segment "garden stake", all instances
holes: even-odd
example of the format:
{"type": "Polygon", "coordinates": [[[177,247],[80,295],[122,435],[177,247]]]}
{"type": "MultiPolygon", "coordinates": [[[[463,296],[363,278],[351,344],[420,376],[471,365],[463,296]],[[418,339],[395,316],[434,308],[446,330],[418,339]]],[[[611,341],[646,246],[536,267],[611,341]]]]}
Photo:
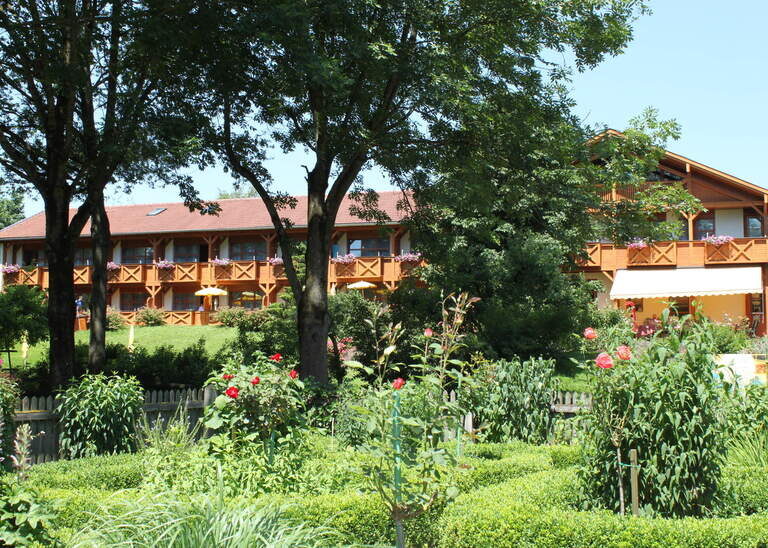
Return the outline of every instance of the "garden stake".
{"type": "MultiPolygon", "coordinates": [[[[461,458],[462,444],[462,423],[463,417],[459,417],[458,422],[456,434],[457,442],[457,454],[456,452],[457,459],[461,458]]],[[[457,400],[461,391],[461,376],[459,376],[456,394],[456,398],[457,400]]]]}
{"type": "Polygon", "coordinates": [[[625,514],[624,494],[622,473],[621,466],[621,456],[620,447],[616,445],[617,465],[618,483],[620,503],[620,515],[624,516],[625,514]]]}
{"type": "MultiPolygon", "coordinates": [[[[399,391],[395,391],[394,396],[394,404],[392,414],[392,432],[393,436],[394,468],[395,504],[399,511],[400,504],[402,500],[401,491],[402,478],[401,473],[401,426],[399,418],[400,414],[400,396],[399,391]]],[[[399,516],[395,518],[396,536],[396,544],[397,548],[405,548],[405,538],[402,520],[399,516]]]]}
{"type": "Polygon", "coordinates": [[[631,449],[630,452],[631,476],[631,498],[632,512],[633,516],[639,516],[639,487],[638,483],[639,478],[638,455],[637,449],[631,449]]]}

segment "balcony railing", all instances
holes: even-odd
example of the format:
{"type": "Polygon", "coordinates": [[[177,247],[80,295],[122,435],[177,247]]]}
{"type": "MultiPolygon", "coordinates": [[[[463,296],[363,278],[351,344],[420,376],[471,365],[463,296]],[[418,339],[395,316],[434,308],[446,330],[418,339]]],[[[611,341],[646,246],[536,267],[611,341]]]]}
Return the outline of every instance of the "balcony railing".
{"type": "MultiPolygon", "coordinates": [[[[121,264],[114,270],[108,271],[108,283],[114,285],[144,285],[153,286],[180,283],[191,283],[205,285],[236,285],[243,282],[277,284],[285,282],[287,278],[284,265],[272,265],[265,261],[232,261],[226,265],[216,265],[212,263],[175,263],[171,269],[162,269],[153,264],[121,264]]],[[[349,264],[329,263],[329,283],[346,283],[357,280],[363,280],[375,282],[395,282],[409,275],[418,264],[395,261],[393,257],[362,257],[349,264]]],[[[37,285],[44,288],[48,288],[48,269],[43,267],[22,270],[18,273],[5,275],[5,283],[12,284],[37,285]]],[[[74,282],[78,285],[89,285],[92,281],[92,266],[77,266],[73,272],[74,282]]]]}
{"type": "Polygon", "coordinates": [[[635,267],[691,267],[711,265],[748,264],[768,263],[768,238],[737,238],[731,242],[720,245],[715,245],[702,241],[675,241],[657,242],[640,249],[628,249],[624,246],[601,243],[592,243],[587,246],[587,259],[580,262],[581,266],[589,269],[614,270],[635,267]]]}

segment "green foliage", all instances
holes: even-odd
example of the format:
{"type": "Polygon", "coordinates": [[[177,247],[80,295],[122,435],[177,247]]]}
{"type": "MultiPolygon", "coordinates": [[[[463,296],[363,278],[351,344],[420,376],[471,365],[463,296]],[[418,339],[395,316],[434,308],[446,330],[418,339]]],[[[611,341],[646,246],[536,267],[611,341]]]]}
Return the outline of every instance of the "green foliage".
{"type": "Polygon", "coordinates": [[[551,410],[552,396],[556,387],[554,380],[554,361],[533,358],[528,360],[514,359],[510,361],[501,361],[486,367],[473,397],[475,417],[481,429],[484,440],[492,442],[503,442],[517,439],[530,443],[543,443],[548,438],[553,419],[551,410]]]}
{"type": "MultiPolygon", "coordinates": [[[[378,304],[365,298],[360,291],[345,291],[329,296],[328,303],[331,321],[330,336],[335,337],[337,341],[344,338],[351,338],[349,345],[354,346],[355,350],[354,359],[367,363],[373,361],[376,357],[376,341],[369,326],[364,321],[374,319],[378,304]]],[[[388,316],[380,319],[380,328],[390,320],[388,316]]]]}
{"type": "MultiPolygon", "coordinates": [[[[702,516],[711,508],[720,474],[720,463],[725,451],[719,413],[721,392],[712,379],[715,366],[712,355],[713,341],[711,326],[702,319],[695,322],[686,316],[680,329],[668,329],[665,337],[655,334],[644,354],[628,362],[616,358],[613,369],[601,369],[589,364],[596,376],[591,410],[588,417],[581,480],[587,504],[617,510],[620,502],[616,460],[627,463],[630,449],[637,449],[643,473],[640,477],[640,503],[645,512],[669,516],[702,516]]],[[[669,310],[663,313],[663,323],[668,326],[669,310]]],[[[624,484],[628,474],[620,467],[624,484]]]]}
{"type": "Polygon", "coordinates": [[[200,546],[220,547],[229,546],[241,548],[278,548],[327,546],[334,540],[333,533],[325,527],[311,527],[286,519],[284,510],[276,507],[246,505],[227,502],[221,490],[214,490],[210,494],[180,501],[173,492],[145,495],[140,498],[114,502],[103,514],[96,516],[90,525],[75,535],[74,547],[101,546],[105,547],[130,546],[165,548],[200,546]]]}
{"type": "Polygon", "coordinates": [[[169,345],[163,345],[150,349],[139,344],[131,350],[120,344],[107,344],[107,363],[105,369],[106,373],[135,376],[144,387],[163,387],[184,385],[195,387],[201,386],[218,364],[216,358],[207,351],[205,339],[201,338],[187,347],[180,348],[169,345]]]}
{"type": "Polygon", "coordinates": [[[758,427],[751,431],[743,431],[729,440],[727,451],[727,459],[729,464],[737,466],[748,467],[768,467],[768,431],[762,423],[758,427]]]}
{"type": "Polygon", "coordinates": [[[713,338],[714,352],[718,354],[731,354],[744,352],[749,345],[747,332],[727,324],[713,324],[711,329],[713,338]]]}
{"type": "Polygon", "coordinates": [[[716,510],[716,515],[725,517],[768,512],[768,466],[736,466],[729,464],[723,470],[716,510]]]}
{"type": "Polygon", "coordinates": [[[111,453],[130,452],[135,448],[135,429],[141,413],[144,400],[140,384],[134,377],[106,376],[102,374],[84,376],[61,393],[59,401],[60,454],[66,458],[77,458],[111,453]]]}
{"type": "Polygon", "coordinates": [[[578,489],[575,475],[570,469],[557,472],[547,472],[531,475],[463,495],[447,508],[436,528],[439,535],[434,544],[440,547],[490,548],[500,546],[519,546],[588,548],[595,546],[621,548],[629,546],[653,548],[658,547],[692,548],[747,547],[761,546],[768,542],[768,524],[762,515],[729,519],[675,519],[623,518],[604,511],[577,511],[574,507],[576,501],[573,495],[578,489]]]}
{"type": "Polygon", "coordinates": [[[270,355],[274,353],[280,353],[292,359],[298,359],[298,335],[296,319],[296,307],[292,295],[288,292],[282,292],[281,300],[267,307],[245,316],[237,322],[237,335],[232,348],[233,352],[241,354],[246,359],[250,359],[260,353],[270,355]]]}
{"type": "Polygon", "coordinates": [[[64,460],[36,465],[31,468],[27,481],[31,485],[44,489],[67,489],[71,490],[92,489],[107,491],[114,491],[140,487],[145,473],[144,456],[139,454],[118,454],[114,455],[89,457],[73,460],[64,460]]]}
{"type": "Polygon", "coordinates": [[[216,311],[215,319],[223,325],[229,327],[235,327],[250,313],[244,307],[223,307],[216,311]]]}
{"type": "Polygon", "coordinates": [[[8,285],[0,295],[0,349],[12,349],[25,338],[31,346],[48,338],[47,321],[47,307],[45,293],[38,287],[23,285],[8,285]]]}
{"type": "Polygon", "coordinates": [[[122,329],[126,326],[126,322],[120,312],[109,306],[107,307],[106,322],[106,331],[117,331],[122,329]]]}
{"type": "MultiPolygon", "coordinates": [[[[721,420],[723,428],[733,442],[755,433],[762,432],[765,428],[765,417],[768,417],[768,387],[761,385],[750,385],[742,389],[734,384],[725,384],[721,409],[722,416],[721,420]]],[[[756,463],[744,463],[748,465],[756,465],[756,463]]]]}
{"type": "Polygon", "coordinates": [[[0,190],[0,229],[4,228],[21,220],[24,218],[24,190],[20,188],[9,190],[4,189],[0,190]]]}
{"type": "Polygon", "coordinates": [[[10,467],[10,458],[13,448],[13,440],[15,428],[15,424],[13,418],[15,414],[15,405],[20,393],[15,383],[10,379],[4,376],[0,375],[0,474],[2,469],[10,467]]]}
{"type": "Polygon", "coordinates": [[[36,493],[14,478],[10,477],[0,477],[0,546],[27,546],[36,543],[44,543],[51,540],[47,531],[52,517],[41,503],[36,493]]]}
{"type": "Polygon", "coordinates": [[[256,441],[266,442],[275,436],[287,434],[295,427],[302,423],[306,397],[303,383],[289,364],[282,364],[278,354],[268,358],[263,354],[255,354],[248,365],[243,364],[242,358],[234,357],[216,374],[210,378],[207,384],[217,389],[221,393],[205,411],[205,427],[218,431],[234,442],[247,444],[256,441]]]}
{"type": "Polygon", "coordinates": [[[138,310],[136,316],[136,322],[144,326],[153,327],[165,325],[164,311],[158,309],[145,307],[138,310]]]}

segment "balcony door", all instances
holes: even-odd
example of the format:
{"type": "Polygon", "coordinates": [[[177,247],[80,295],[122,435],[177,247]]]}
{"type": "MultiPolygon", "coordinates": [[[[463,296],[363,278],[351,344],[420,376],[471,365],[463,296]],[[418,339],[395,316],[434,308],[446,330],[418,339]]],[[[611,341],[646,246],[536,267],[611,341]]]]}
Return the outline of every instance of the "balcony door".
{"type": "Polygon", "coordinates": [[[698,215],[694,222],[694,240],[702,240],[707,237],[716,235],[716,231],[715,216],[713,211],[712,211],[698,215]]]}

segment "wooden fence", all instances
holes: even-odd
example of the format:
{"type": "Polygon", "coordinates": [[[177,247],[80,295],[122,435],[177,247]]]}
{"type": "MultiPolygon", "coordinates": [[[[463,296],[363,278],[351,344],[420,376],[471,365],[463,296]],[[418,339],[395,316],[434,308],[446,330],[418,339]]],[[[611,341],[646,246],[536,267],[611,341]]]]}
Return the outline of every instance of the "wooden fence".
{"type": "MultiPolygon", "coordinates": [[[[28,423],[35,438],[31,450],[35,463],[58,460],[58,416],[57,412],[58,398],[53,396],[46,397],[25,397],[18,401],[14,418],[15,425],[28,423]]],[[[186,390],[145,390],[143,410],[150,424],[154,424],[157,420],[168,421],[181,405],[185,407],[190,424],[194,424],[202,417],[203,409],[216,396],[210,390],[198,389],[186,390]]]]}
{"type": "MultiPolygon", "coordinates": [[[[17,426],[24,423],[30,424],[32,433],[36,436],[32,444],[32,455],[35,463],[58,460],[58,418],[57,409],[58,399],[52,395],[45,397],[24,397],[17,403],[14,421],[17,426]]],[[[186,390],[145,390],[143,410],[150,424],[158,420],[168,421],[181,405],[185,406],[190,424],[194,424],[201,418],[204,407],[212,402],[216,394],[212,389],[190,389],[186,390]]],[[[584,409],[591,407],[591,394],[576,392],[556,392],[553,396],[551,408],[554,413],[570,417],[584,409]]],[[[464,417],[463,426],[466,431],[472,433],[474,428],[472,413],[464,417]]],[[[455,431],[446,431],[445,438],[450,439],[455,438],[455,431]]],[[[455,401],[456,395],[452,390],[448,397],[455,401]]]]}

